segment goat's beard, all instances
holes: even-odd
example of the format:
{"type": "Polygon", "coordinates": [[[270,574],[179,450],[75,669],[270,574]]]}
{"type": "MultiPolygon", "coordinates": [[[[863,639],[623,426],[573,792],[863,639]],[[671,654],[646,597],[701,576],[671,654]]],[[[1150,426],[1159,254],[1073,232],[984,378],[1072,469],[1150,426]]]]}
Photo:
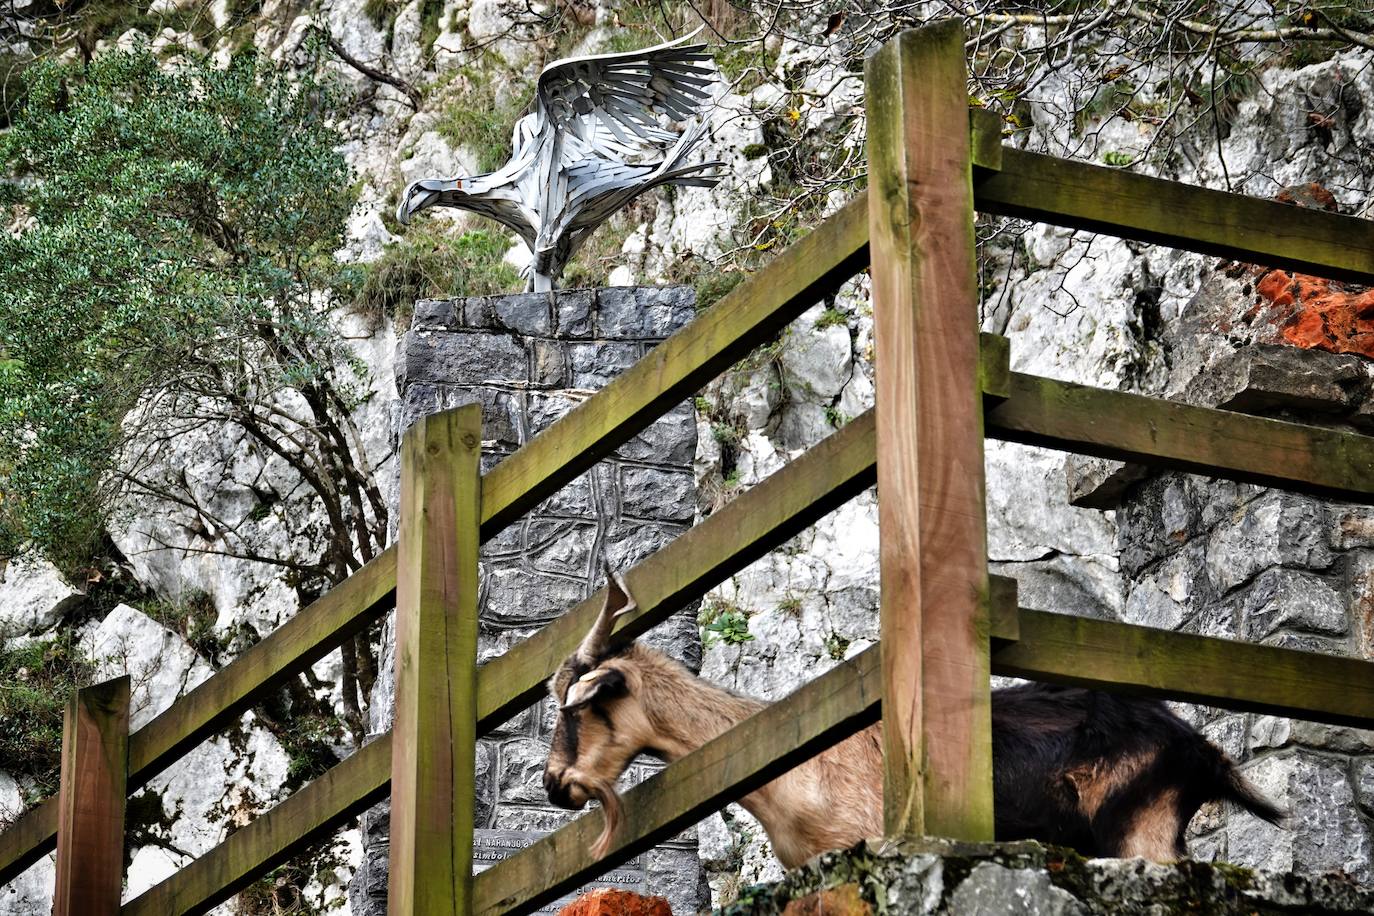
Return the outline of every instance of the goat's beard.
{"type": "Polygon", "coordinates": [[[610,850],[615,836],[624,820],[621,799],[614,787],[614,783],[593,777],[584,777],[578,781],[587,792],[600,803],[603,813],[603,830],[591,850],[592,855],[598,859],[604,858],[610,850]]]}

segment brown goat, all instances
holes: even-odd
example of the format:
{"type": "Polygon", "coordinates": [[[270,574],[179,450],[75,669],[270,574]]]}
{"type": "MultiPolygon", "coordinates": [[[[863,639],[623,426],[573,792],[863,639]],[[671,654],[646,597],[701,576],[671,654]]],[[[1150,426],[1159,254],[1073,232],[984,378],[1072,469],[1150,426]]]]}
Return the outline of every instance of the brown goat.
{"type": "MultiPolygon", "coordinates": [[[[1202,803],[1225,798],[1274,823],[1284,815],[1239,775],[1230,759],[1160,703],[1080,689],[1031,685],[992,692],[995,832],[999,840],[1031,838],[1073,847],[1085,855],[1173,860],[1186,855],[1183,838],[1187,825],[1202,803]]],[[[592,852],[606,853],[623,816],[614,783],[641,752],[672,763],[757,712],[766,704],[711,685],[655,649],[633,642],[620,649],[607,648],[615,617],[636,609],[620,577],[609,575],[607,601],[586,639],[549,682],[550,693],[560,710],[543,779],[551,802],[575,810],[596,797],[605,811],[605,827],[592,852]]],[[[779,860],[789,869],[825,850],[844,847],[882,832],[882,752],[880,724],[868,727],[738,801],[763,824],[779,860]]]]}

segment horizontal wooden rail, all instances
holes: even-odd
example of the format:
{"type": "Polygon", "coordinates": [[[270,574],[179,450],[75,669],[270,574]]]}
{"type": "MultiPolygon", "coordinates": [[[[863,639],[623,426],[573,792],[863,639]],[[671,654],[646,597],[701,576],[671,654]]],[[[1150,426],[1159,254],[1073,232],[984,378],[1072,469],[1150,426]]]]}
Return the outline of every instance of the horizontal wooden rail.
{"type": "Polygon", "coordinates": [[[1019,609],[1016,634],[993,632],[992,673],[1052,682],[1346,726],[1374,729],[1374,662],[1171,631],[1112,621],[1019,609]]]}
{"type": "Polygon", "coordinates": [[[507,526],[725,370],[863,269],[868,261],[867,196],[862,193],[734,289],[719,302],[648,353],[645,357],[539,435],[535,442],[498,464],[483,478],[483,539],[507,526]]]}
{"type": "MultiPolygon", "coordinates": [[[[1080,617],[1015,608],[1015,587],[1010,581],[993,576],[993,672],[998,674],[1366,728],[1374,726],[1374,663],[1080,617]]],[[[628,817],[610,857],[596,862],[588,852],[602,826],[599,814],[588,815],[478,876],[476,894],[478,913],[527,913],[672,835],[872,721],[861,717],[819,739],[815,733],[834,724],[791,713],[779,722],[765,717],[791,702],[833,718],[842,703],[877,704],[881,687],[874,647],[856,658],[852,664],[874,666],[865,675],[872,687],[826,686],[827,702],[805,694],[839,672],[832,671],[626,794],[625,807],[628,817]],[[810,740],[813,745],[785,760],[777,749],[810,740]],[[766,770],[753,770],[757,760],[771,757],[766,770]]]]}
{"type": "Polygon", "coordinates": [[[313,842],[334,832],[353,816],[386,797],[390,782],[391,742],[389,733],[373,741],[225,840],[209,852],[121,907],[121,916],[163,916],[205,913],[252,883],[266,871],[286,861],[313,842]]]}
{"type": "Polygon", "coordinates": [[[1218,191],[1118,170],[1004,147],[999,170],[978,176],[975,186],[975,207],[982,212],[1030,219],[1270,266],[1297,270],[1339,280],[1374,285],[1374,221],[1282,204],[1275,201],[1218,191]]]}
{"type": "MultiPolygon", "coordinates": [[[[786,541],[874,482],[875,438],[873,413],[869,410],[624,574],[639,610],[618,620],[612,643],[622,643],[645,632],[725,578],[786,541]]],[[[605,598],[600,591],[479,669],[478,708],[479,733],[485,733],[544,695],[544,683],[581,642],[605,598]]]]}
{"type": "MultiPolygon", "coordinates": [[[[1345,498],[1367,498],[1374,490],[1374,439],[1366,437],[1002,371],[1005,342],[984,335],[982,371],[988,387],[987,433],[1000,438],[1345,498]]],[[[622,621],[620,639],[640,634],[727,575],[786,540],[872,482],[873,456],[871,416],[857,419],[806,455],[628,574],[641,603],[640,614],[622,621]],[[740,532],[740,543],[751,542],[732,559],[726,531],[740,532]]],[[[394,589],[394,552],[388,551],[359,573],[309,608],[130,738],[131,784],[142,784],[181,748],[193,745],[255,702],[273,685],[322,656],[339,632],[352,632],[390,603],[394,589]]],[[[594,613],[594,597],[484,668],[491,676],[480,679],[479,720],[484,732],[539,697],[543,681],[574,648],[594,613]]],[[[51,801],[41,804],[0,835],[0,883],[13,879],[54,846],[57,806],[51,801]]]]}
{"type": "Polygon", "coordinates": [[[1119,460],[1138,462],[1199,474],[1330,497],[1366,501],[1374,492],[1374,437],[1274,420],[1012,372],[1007,399],[986,409],[985,430],[990,437],[1119,460]]]}
{"type": "Polygon", "coordinates": [[[35,806],[0,833],[0,886],[15,879],[45,855],[55,850],[58,818],[58,796],[52,796],[35,806]]]}
{"type": "Polygon", "coordinates": [[[526,914],[692,825],[706,815],[751,792],[809,758],[876,721],[880,711],[881,675],[878,647],[874,646],[812,681],[625,793],[625,820],[608,858],[596,860],[589,851],[603,826],[600,811],[586,815],[477,876],[475,892],[476,914],[526,914]]]}

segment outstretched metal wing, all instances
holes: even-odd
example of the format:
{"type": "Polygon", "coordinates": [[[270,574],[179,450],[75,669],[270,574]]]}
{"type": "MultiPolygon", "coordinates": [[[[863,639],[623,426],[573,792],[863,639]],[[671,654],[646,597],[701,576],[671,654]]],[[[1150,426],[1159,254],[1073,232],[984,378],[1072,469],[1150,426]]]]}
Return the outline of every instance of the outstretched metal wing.
{"type": "Polygon", "coordinates": [[[703,43],[688,44],[697,31],[674,41],[637,51],[560,60],[545,68],[538,79],[535,111],[521,118],[514,129],[512,160],[493,172],[472,176],[414,181],[405,189],[397,214],[403,224],[413,212],[435,205],[465,209],[495,218],[520,234],[531,250],[530,290],[550,290],[569,259],[596,226],[647,189],[665,184],[710,187],[719,180],[720,161],[688,162],[690,154],[709,126],[705,111],[716,72],[703,43]],[[670,131],[668,122],[684,122],[670,131]]]}
{"type": "Polygon", "coordinates": [[[622,158],[649,151],[662,151],[677,142],[679,134],[661,128],[660,115],[681,122],[700,115],[710,96],[708,89],[715,75],[704,43],[687,44],[701,29],[667,43],[634,51],[555,61],[543,70],[537,84],[537,105],[540,118],[604,154],[622,158]]]}

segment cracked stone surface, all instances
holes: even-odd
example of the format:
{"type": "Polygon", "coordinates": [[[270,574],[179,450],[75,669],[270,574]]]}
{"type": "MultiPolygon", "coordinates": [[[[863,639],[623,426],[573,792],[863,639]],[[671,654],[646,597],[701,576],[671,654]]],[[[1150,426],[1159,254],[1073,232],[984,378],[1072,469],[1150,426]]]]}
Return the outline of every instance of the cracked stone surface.
{"type": "Polygon", "coordinates": [[[1292,913],[1322,916],[1368,913],[1374,906],[1374,893],[1337,875],[1306,876],[1187,861],[1174,865],[1159,865],[1141,860],[1083,859],[1068,851],[1033,843],[958,843],[936,840],[863,842],[848,850],[826,853],[774,881],[743,888],[736,903],[718,911],[723,916],[791,916],[814,913],[899,913],[914,916],[1159,916],[1166,913],[1204,912],[1221,916],[1275,916],[1292,913]]]}

